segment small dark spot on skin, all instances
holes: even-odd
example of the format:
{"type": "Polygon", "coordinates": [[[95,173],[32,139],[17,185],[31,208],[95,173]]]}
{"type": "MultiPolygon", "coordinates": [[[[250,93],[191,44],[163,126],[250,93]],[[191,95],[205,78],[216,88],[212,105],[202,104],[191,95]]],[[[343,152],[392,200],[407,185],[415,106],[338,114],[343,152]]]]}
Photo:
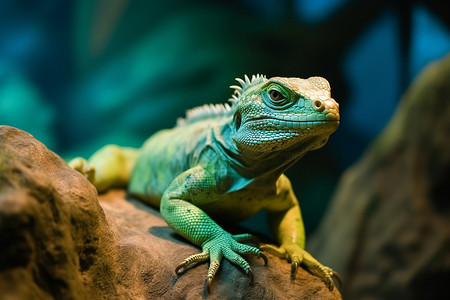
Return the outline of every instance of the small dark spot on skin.
{"type": "Polygon", "coordinates": [[[242,120],[241,122],[241,116],[240,112],[237,112],[235,116],[235,122],[236,130],[238,130],[240,128],[242,120]]]}

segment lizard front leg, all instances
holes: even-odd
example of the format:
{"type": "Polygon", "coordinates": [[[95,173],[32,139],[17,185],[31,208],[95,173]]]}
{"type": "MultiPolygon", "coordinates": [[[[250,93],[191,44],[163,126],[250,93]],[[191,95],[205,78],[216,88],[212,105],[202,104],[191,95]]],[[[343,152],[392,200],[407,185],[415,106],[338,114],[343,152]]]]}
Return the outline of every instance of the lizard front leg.
{"type": "Polygon", "coordinates": [[[120,147],[116,145],[106,145],[97,151],[87,160],[80,157],[76,157],[69,162],[69,166],[82,174],[96,187],[99,192],[103,192],[112,187],[125,187],[128,183],[131,172],[139,153],[138,149],[126,147],[120,147]]]}
{"type": "Polygon", "coordinates": [[[207,289],[210,291],[212,281],[220,265],[221,260],[224,257],[234,264],[240,266],[249,277],[252,282],[253,274],[247,261],[240,254],[250,253],[263,258],[267,264],[266,256],[259,250],[260,249],[238,242],[249,235],[232,235],[223,229],[216,223],[202,210],[197,206],[214,200],[214,192],[216,185],[214,177],[200,167],[196,167],[181,174],[174,179],[164,193],[162,197],[160,209],[162,215],[170,227],[184,237],[202,248],[202,253],[193,255],[187,258],[176,268],[176,272],[182,268],[186,267],[192,263],[210,260],[210,264],[207,277],[207,289]]]}
{"type": "Polygon", "coordinates": [[[305,249],[305,235],[303,221],[301,215],[300,207],[294,193],[290,183],[286,176],[282,175],[277,183],[277,197],[274,203],[268,208],[269,212],[269,225],[280,246],[270,245],[264,245],[261,249],[287,260],[291,263],[291,276],[295,278],[299,265],[303,265],[313,274],[321,278],[330,290],[333,290],[334,284],[332,277],[335,277],[341,285],[340,275],[330,268],[323,265],[319,262],[309,253],[305,249]]]}

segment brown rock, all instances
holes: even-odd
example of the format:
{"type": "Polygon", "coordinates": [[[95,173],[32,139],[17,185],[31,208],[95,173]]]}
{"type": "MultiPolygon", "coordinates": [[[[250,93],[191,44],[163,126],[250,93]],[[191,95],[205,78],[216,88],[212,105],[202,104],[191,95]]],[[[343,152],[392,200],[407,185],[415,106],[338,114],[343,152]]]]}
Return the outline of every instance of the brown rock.
{"type": "Polygon", "coordinates": [[[343,295],[345,299],[439,299],[448,297],[448,283],[450,279],[450,55],[443,60],[428,67],[407,91],[393,119],[357,164],[346,172],[339,185],[331,206],[317,234],[309,243],[310,249],[318,259],[335,268],[344,278],[343,295]]]}
{"type": "Polygon", "coordinates": [[[255,283],[251,286],[247,277],[236,267],[224,261],[216,277],[211,295],[206,292],[205,283],[207,263],[190,269],[177,276],[173,270],[183,259],[200,250],[175,234],[163,220],[157,210],[127,196],[124,190],[114,190],[98,198],[95,188],[82,176],[68,167],[64,161],[27,133],[8,126],[0,126],[0,299],[7,299],[245,299],[341,299],[338,290],[330,292],[318,278],[303,270],[299,271],[296,281],[289,280],[290,265],[269,255],[269,264],[266,268],[261,260],[249,257],[255,276],[255,283]]]}
{"type": "Polygon", "coordinates": [[[93,296],[105,296],[114,295],[114,287],[111,283],[114,276],[114,241],[112,233],[106,222],[104,214],[97,200],[96,190],[81,176],[69,168],[63,160],[27,133],[8,126],[0,126],[0,290],[2,299],[83,299],[93,296]],[[101,282],[111,290],[105,291],[96,287],[101,282]]]}
{"type": "Polygon", "coordinates": [[[132,290],[139,291],[149,299],[196,299],[208,296],[207,299],[341,299],[337,291],[330,293],[321,280],[301,269],[295,281],[290,280],[290,268],[289,264],[269,255],[269,266],[264,266],[263,261],[248,256],[255,276],[255,281],[253,285],[249,285],[249,280],[241,270],[224,260],[212,287],[212,293],[208,295],[205,288],[205,281],[208,265],[204,264],[191,268],[177,276],[174,272],[176,265],[192,254],[198,253],[199,249],[184,240],[172,231],[161,217],[158,211],[132,198],[125,199],[125,192],[120,190],[114,190],[100,197],[101,204],[118,240],[121,255],[120,260],[122,265],[127,265],[120,276],[124,278],[134,278],[130,282],[132,290]]]}

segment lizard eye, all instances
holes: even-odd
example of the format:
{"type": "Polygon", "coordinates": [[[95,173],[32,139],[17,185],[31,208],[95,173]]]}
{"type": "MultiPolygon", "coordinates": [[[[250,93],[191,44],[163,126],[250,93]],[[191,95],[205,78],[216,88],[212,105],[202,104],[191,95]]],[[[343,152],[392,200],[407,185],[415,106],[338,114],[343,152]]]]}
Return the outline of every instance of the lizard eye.
{"type": "Polygon", "coordinates": [[[262,99],[266,105],[272,109],[280,110],[285,109],[293,105],[295,101],[292,101],[293,97],[294,97],[288,88],[276,83],[270,83],[266,90],[265,88],[261,94],[262,99]]]}
{"type": "Polygon", "coordinates": [[[277,102],[283,101],[285,98],[280,92],[274,89],[273,89],[269,91],[269,95],[272,101],[277,102]]]}

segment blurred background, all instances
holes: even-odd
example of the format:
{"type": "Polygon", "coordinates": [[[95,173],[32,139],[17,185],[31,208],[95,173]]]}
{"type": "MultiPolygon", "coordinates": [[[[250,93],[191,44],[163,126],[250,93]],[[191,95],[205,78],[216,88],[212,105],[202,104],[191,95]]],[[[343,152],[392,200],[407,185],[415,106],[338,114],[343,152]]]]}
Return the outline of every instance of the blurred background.
{"type": "Polygon", "coordinates": [[[231,95],[230,85],[235,84],[234,78],[260,73],[270,76],[292,76],[299,77],[322,76],[330,80],[333,96],[341,106],[341,126],[324,148],[309,154],[288,172],[301,203],[308,234],[312,233],[319,223],[341,173],[356,161],[390,119],[404,91],[426,64],[450,52],[450,11],[447,1],[292,0],[164,1],[96,0],[62,1],[0,0],[0,123],[17,127],[29,132],[62,157],[88,156],[106,143],[138,147],[148,136],[162,128],[172,127],[185,110],[206,103],[224,103],[231,95]]]}

